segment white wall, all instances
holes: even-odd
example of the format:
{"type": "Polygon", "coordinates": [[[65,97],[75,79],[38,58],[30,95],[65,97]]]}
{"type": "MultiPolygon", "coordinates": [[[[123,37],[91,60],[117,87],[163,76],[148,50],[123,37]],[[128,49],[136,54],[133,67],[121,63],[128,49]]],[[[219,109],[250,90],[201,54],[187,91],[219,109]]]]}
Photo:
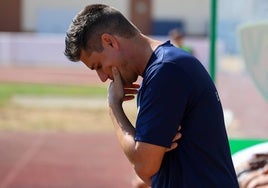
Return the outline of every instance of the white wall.
{"type": "MultiPolygon", "coordinates": [[[[158,19],[182,19],[186,21],[186,32],[193,34],[198,34],[206,32],[206,27],[208,23],[209,18],[210,0],[152,0],[153,4],[153,18],[158,19]]],[[[38,25],[37,18],[39,12],[43,9],[51,9],[69,11],[69,14],[74,14],[83,8],[85,5],[95,3],[103,3],[108,4],[115,7],[121,11],[125,16],[129,18],[129,8],[130,0],[78,0],[80,1],[74,0],[23,0],[23,5],[22,28],[25,31],[36,31],[37,25],[38,25]]]]}
{"type": "Polygon", "coordinates": [[[34,31],[36,30],[37,20],[38,11],[42,9],[48,9],[50,8],[55,9],[64,10],[72,12],[76,12],[80,11],[83,7],[89,4],[96,3],[101,3],[108,4],[115,7],[128,17],[128,11],[129,1],[127,0],[115,0],[117,1],[109,0],[78,0],[80,1],[74,0],[67,0],[69,1],[63,0],[23,0],[22,7],[23,11],[22,12],[22,30],[27,31],[34,31]]]}
{"type": "MultiPolygon", "coordinates": [[[[64,44],[65,34],[42,34],[20,33],[4,33],[0,32],[0,66],[35,66],[56,67],[77,66],[77,64],[72,63],[64,56],[65,42],[64,44]]],[[[185,42],[193,48],[196,57],[203,63],[205,67],[208,67],[208,54],[209,46],[207,38],[198,38],[186,38],[185,42]]],[[[151,36],[154,38],[163,42],[169,39],[167,37],[151,36]]]]}
{"type": "MultiPolygon", "coordinates": [[[[63,56],[64,44],[64,35],[61,34],[57,35],[47,35],[20,33],[22,34],[0,33],[0,65],[6,64],[9,65],[13,63],[21,65],[48,65],[50,64],[62,66],[68,65],[68,60],[63,56]]],[[[209,15],[210,0],[153,0],[153,19],[183,19],[187,22],[186,31],[191,34],[203,32],[205,25],[208,21],[209,15]]],[[[25,31],[35,31],[37,27],[37,20],[38,12],[43,9],[49,9],[69,11],[75,14],[85,6],[88,4],[97,3],[103,3],[108,4],[117,8],[127,17],[129,17],[129,0],[80,0],[81,1],[73,0],[22,0],[23,8],[22,24],[25,31]]],[[[204,63],[207,63],[208,46],[207,39],[202,39],[187,40],[187,43],[195,49],[196,56],[204,63]]],[[[68,18],[67,21],[70,22],[72,18],[68,18]]],[[[59,22],[54,20],[55,24],[59,22]]]]}
{"type": "Polygon", "coordinates": [[[186,21],[186,32],[190,34],[195,34],[204,33],[206,30],[208,25],[210,13],[210,0],[157,0],[153,0],[154,4],[153,15],[154,18],[159,19],[182,19],[186,21]]]}
{"type": "Polygon", "coordinates": [[[65,35],[45,35],[25,33],[0,33],[0,66],[2,65],[27,66],[55,66],[53,67],[62,66],[66,66],[71,65],[67,59],[64,54],[65,45],[64,42],[65,35]]]}

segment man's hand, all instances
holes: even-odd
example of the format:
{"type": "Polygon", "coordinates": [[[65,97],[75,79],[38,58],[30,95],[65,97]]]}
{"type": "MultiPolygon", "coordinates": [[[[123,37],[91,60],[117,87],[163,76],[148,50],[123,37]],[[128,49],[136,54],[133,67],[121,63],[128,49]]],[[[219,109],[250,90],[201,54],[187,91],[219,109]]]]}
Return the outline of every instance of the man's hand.
{"type": "Polygon", "coordinates": [[[237,172],[239,168],[243,169],[242,172],[243,173],[238,173],[238,180],[241,188],[267,188],[268,186],[268,153],[266,152],[262,153],[258,153],[254,155],[253,156],[246,164],[241,164],[241,167],[237,167],[237,172]]]}
{"type": "MultiPolygon", "coordinates": [[[[132,181],[132,187],[135,188],[151,188],[144,182],[143,181],[143,180],[136,175],[135,176],[132,181]]],[[[181,132],[180,134],[181,126],[179,126],[178,131],[172,141],[171,147],[166,149],[166,152],[168,152],[172,150],[173,150],[178,147],[178,143],[177,142],[182,136],[181,132]]]]}
{"type": "Polygon", "coordinates": [[[173,150],[178,147],[178,143],[177,142],[182,136],[181,132],[180,134],[181,126],[179,126],[178,131],[172,141],[171,147],[166,149],[166,152],[168,152],[172,150],[173,150]]]}
{"type": "Polygon", "coordinates": [[[110,84],[109,88],[108,89],[108,102],[109,106],[111,106],[115,104],[120,104],[120,105],[125,101],[131,100],[135,98],[135,94],[139,93],[138,92],[139,84],[132,84],[131,86],[125,87],[124,88],[120,73],[119,72],[116,67],[113,67],[112,70],[113,76],[113,80],[110,84]]]}
{"type": "Polygon", "coordinates": [[[246,174],[242,181],[240,181],[240,187],[243,188],[267,188],[268,186],[268,165],[266,165],[266,167],[262,169],[253,171],[246,174]]]}

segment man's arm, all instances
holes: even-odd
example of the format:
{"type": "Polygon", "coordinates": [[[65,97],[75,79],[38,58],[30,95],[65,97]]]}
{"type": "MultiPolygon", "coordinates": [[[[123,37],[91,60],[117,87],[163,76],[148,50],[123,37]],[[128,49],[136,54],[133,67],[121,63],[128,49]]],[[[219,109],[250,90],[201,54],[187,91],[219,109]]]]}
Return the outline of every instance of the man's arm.
{"type": "MultiPolygon", "coordinates": [[[[166,151],[177,147],[177,143],[172,144],[172,148],[167,148],[147,143],[139,142],[135,142],[135,127],[131,123],[124,112],[122,105],[123,101],[126,100],[132,99],[134,94],[138,93],[137,92],[134,84],[132,88],[124,89],[121,79],[120,74],[115,67],[113,69],[113,73],[114,81],[110,85],[108,93],[108,102],[110,114],[115,128],[116,134],[122,149],[129,160],[132,164],[137,174],[147,185],[151,185],[151,178],[159,169],[162,162],[163,157],[166,151]]],[[[180,133],[176,137],[180,138],[180,133]]]]}
{"type": "Polygon", "coordinates": [[[110,114],[113,120],[114,125],[116,133],[118,139],[122,149],[129,160],[132,164],[137,174],[146,184],[151,185],[151,177],[159,170],[166,148],[146,143],[139,142],[135,142],[135,128],[131,124],[120,107],[110,107],[110,114]]]}
{"type": "MultiPolygon", "coordinates": [[[[132,184],[133,188],[149,188],[149,187],[140,177],[136,175],[133,179],[132,182],[132,184]]],[[[180,136],[182,136],[180,132],[179,132],[181,127],[179,127],[178,132],[173,139],[171,147],[166,149],[166,152],[168,152],[174,149],[178,146],[176,141],[182,137],[180,136]]]]}

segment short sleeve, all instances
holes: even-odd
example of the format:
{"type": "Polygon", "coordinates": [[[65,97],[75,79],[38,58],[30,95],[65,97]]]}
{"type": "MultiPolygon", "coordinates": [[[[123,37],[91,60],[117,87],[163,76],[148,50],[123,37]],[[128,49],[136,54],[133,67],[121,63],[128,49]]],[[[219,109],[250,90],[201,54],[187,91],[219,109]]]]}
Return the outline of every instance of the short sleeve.
{"type": "Polygon", "coordinates": [[[172,63],[165,63],[160,67],[151,73],[150,78],[143,86],[139,104],[139,110],[136,125],[136,131],[135,140],[165,147],[170,147],[172,140],[177,132],[178,128],[180,124],[189,99],[190,91],[188,75],[185,74],[176,64],[172,63]]]}

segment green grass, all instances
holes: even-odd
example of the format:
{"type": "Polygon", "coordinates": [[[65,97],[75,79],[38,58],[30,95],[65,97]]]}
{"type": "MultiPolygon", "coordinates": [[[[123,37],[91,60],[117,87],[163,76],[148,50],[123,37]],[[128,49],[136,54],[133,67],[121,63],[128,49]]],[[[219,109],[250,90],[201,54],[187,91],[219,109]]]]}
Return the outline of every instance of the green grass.
{"type": "Polygon", "coordinates": [[[97,97],[95,96],[105,97],[107,92],[105,91],[107,91],[106,87],[102,86],[78,86],[56,85],[34,84],[22,84],[4,83],[0,83],[0,105],[2,105],[8,102],[12,96],[17,95],[24,95],[45,96],[61,96],[82,97],[97,97]]]}

